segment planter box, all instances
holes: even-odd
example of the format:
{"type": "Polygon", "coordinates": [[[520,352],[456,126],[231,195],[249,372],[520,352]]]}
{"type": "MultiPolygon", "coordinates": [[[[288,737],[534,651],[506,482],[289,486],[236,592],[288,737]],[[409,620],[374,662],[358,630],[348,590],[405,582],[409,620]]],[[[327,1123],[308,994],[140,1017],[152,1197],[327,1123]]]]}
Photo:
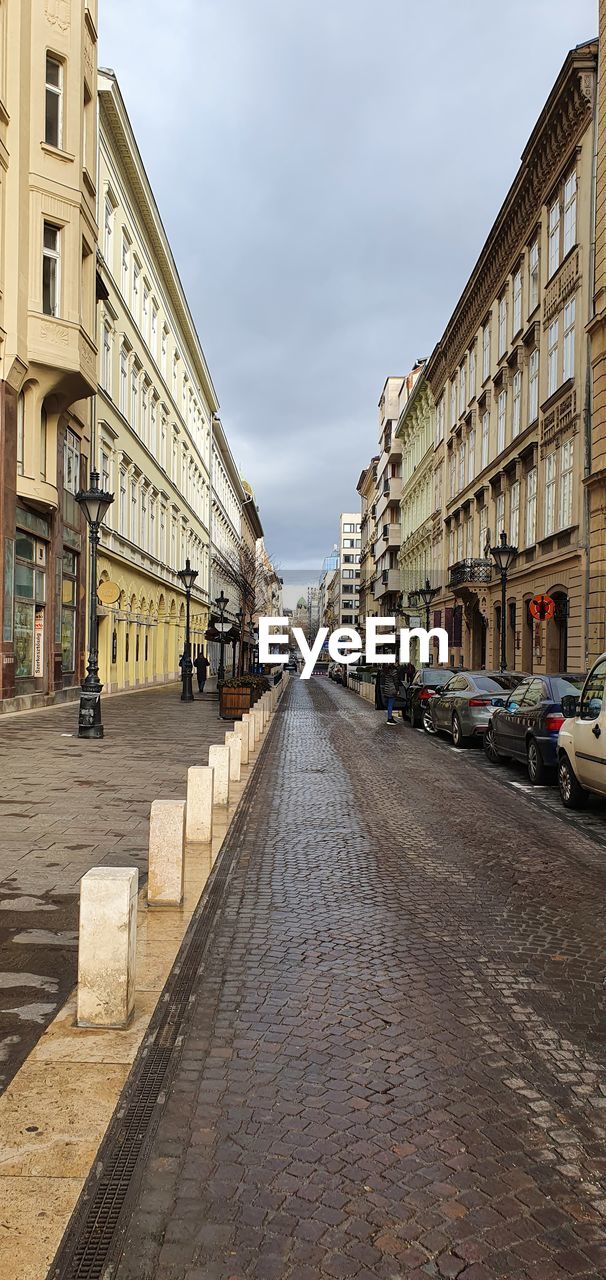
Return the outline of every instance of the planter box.
{"type": "Polygon", "coordinates": [[[252,691],[249,686],[235,687],[227,687],[223,685],[220,690],[220,717],[227,720],[240,720],[244,714],[251,710],[252,703],[251,695],[252,691]]]}

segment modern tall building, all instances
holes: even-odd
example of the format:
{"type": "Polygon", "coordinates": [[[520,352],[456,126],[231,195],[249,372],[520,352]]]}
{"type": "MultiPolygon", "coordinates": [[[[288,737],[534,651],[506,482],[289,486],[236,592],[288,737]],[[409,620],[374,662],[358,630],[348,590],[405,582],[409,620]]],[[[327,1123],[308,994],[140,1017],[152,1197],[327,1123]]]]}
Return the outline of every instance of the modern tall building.
{"type": "Polygon", "coordinates": [[[96,389],[97,126],[96,122],[97,0],[74,0],[70,5],[31,0],[13,0],[0,6],[0,556],[3,589],[0,593],[0,710],[38,705],[52,699],[72,696],[84,673],[86,549],[85,525],[74,495],[87,475],[90,452],[91,399],[96,389]]]}
{"type": "MultiPolygon", "coordinates": [[[[191,636],[194,653],[202,644],[208,624],[211,581],[211,509],[214,537],[218,537],[216,507],[231,509],[226,490],[227,481],[216,460],[214,424],[218,400],[118,84],[112,71],[99,73],[99,175],[100,241],[98,270],[103,293],[99,318],[99,382],[94,458],[103,486],[116,494],[101,533],[99,581],[103,585],[99,624],[100,676],[107,689],[129,688],[177,678],[185,634],[185,596],[177,575],[188,557],[199,574],[192,593],[191,636]]],[[[239,538],[239,511],[234,497],[234,537],[239,538]]]]}
{"type": "MultiPolygon", "coordinates": [[[[603,647],[603,612],[594,609],[592,645],[587,628],[588,520],[586,479],[590,444],[588,344],[585,330],[592,302],[593,184],[597,42],[587,42],[570,51],[522,155],[522,162],[470,277],[424,372],[435,403],[433,579],[441,589],[434,603],[434,624],[447,627],[452,662],[470,667],[498,667],[501,624],[501,587],[489,549],[504,532],[519,552],[509,574],[505,621],[508,665],[527,672],[585,670],[590,648],[603,647]],[[535,593],[548,594],[555,600],[555,618],[547,623],[534,623],[528,606],[535,593]]],[[[603,541],[603,513],[599,503],[601,458],[596,430],[593,463],[594,544],[603,541]]],[[[601,590],[598,572],[594,598],[597,607],[601,590]]],[[[599,373],[593,395],[600,404],[599,373]]]]}
{"type": "Polygon", "coordinates": [[[339,566],[336,576],[338,584],[338,600],[336,608],[338,620],[336,625],[357,627],[359,618],[359,597],[361,534],[361,515],[359,511],[339,514],[339,566]]]}

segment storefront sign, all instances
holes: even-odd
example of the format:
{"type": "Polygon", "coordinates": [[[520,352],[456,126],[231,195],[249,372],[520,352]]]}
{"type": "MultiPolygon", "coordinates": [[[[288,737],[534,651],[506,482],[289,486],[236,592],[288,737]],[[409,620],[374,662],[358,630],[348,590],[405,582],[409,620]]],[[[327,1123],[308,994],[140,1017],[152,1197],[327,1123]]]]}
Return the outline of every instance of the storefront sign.
{"type": "Polygon", "coordinates": [[[100,583],[97,589],[97,597],[102,604],[109,605],[116,603],[120,596],[120,588],[118,584],[110,581],[105,581],[100,583]]]}
{"type": "Polygon", "coordinates": [[[37,609],[35,614],[34,637],[34,677],[41,678],[44,673],[44,609],[37,609]]]}

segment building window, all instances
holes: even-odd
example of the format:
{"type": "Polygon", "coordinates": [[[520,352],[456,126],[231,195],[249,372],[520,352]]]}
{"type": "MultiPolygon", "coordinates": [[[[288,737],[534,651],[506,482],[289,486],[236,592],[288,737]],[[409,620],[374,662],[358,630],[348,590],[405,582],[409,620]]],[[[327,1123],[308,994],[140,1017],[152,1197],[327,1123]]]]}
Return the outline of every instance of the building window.
{"type": "Polygon", "coordinates": [[[515,481],[511,487],[510,498],[510,517],[509,540],[512,546],[517,547],[519,535],[520,490],[520,481],[515,481]]]}
{"type": "Polygon", "coordinates": [[[168,334],[166,328],[163,328],[161,336],[161,372],[164,379],[166,382],[167,374],[167,346],[168,334]]]}
{"type": "Polygon", "coordinates": [[[468,519],[465,526],[466,536],[465,556],[472,559],[474,550],[474,520],[472,514],[468,519]]]}
{"type": "Polygon", "coordinates": [[[459,449],[459,489],[462,490],[465,486],[465,459],[466,453],[465,442],[461,442],[459,449]]]}
{"type": "Polygon", "coordinates": [[[124,471],[120,469],[120,481],[119,520],[119,531],[123,536],[127,536],[127,492],[126,475],[124,471]]]}
{"type": "Polygon", "coordinates": [[[457,548],[456,552],[458,561],[462,560],[463,556],[463,535],[464,531],[463,524],[459,524],[456,533],[456,542],[457,548]]]}
{"type": "Polygon", "coordinates": [[[443,394],[438,403],[436,410],[436,434],[435,438],[436,444],[440,443],[444,437],[445,399],[443,394]]]}
{"type": "Polygon", "coordinates": [[[62,577],[61,640],[62,658],[62,672],[71,672],[75,670],[76,607],[77,585],[77,557],[75,553],[69,550],[63,551],[62,577]]]}
{"type": "Polygon", "coordinates": [[[112,371],[112,333],[110,324],[105,320],[103,327],[102,366],[102,382],[105,390],[111,397],[112,385],[111,373],[112,371]]]}
{"type": "Polygon", "coordinates": [[[130,260],[130,242],[126,234],[127,233],[123,233],[122,240],[121,271],[121,285],[124,298],[128,299],[130,260]]]}
{"type": "Polygon", "coordinates": [[[495,531],[497,538],[503,530],[504,526],[505,510],[505,497],[504,493],[501,493],[496,497],[495,510],[496,526],[495,531]]]}
{"type": "Polygon", "coordinates": [[[63,479],[64,489],[74,496],[80,488],[80,442],[78,438],[72,431],[67,429],[64,441],[64,470],[63,479]]]}
{"type": "Polygon", "coordinates": [[[538,240],[535,240],[530,247],[529,254],[529,314],[532,314],[538,305],[539,299],[540,280],[539,259],[539,249],[538,240]]]}
{"type": "Polygon", "coordinates": [[[456,458],[453,449],[450,454],[449,473],[450,471],[450,484],[449,495],[452,499],[456,491],[456,458]]]}
{"type": "Polygon", "coordinates": [[[573,441],[567,441],[562,446],[560,452],[560,490],[559,513],[559,528],[564,529],[572,524],[572,505],[573,493],[572,482],[573,460],[573,441]]]}
{"type": "Polygon", "coordinates": [[[544,536],[546,537],[553,533],[555,529],[555,507],[556,485],[556,454],[555,451],[547,455],[545,459],[545,499],[544,522],[544,536]]]}
{"type": "Polygon", "coordinates": [[[531,353],[529,362],[528,419],[529,424],[535,421],[538,415],[539,395],[539,352],[536,347],[531,353]]]}
{"type": "Polygon", "coordinates": [[[498,358],[502,357],[506,351],[507,343],[507,299],[505,294],[500,299],[498,305],[498,358]]]}
{"type": "Polygon", "coordinates": [[[497,456],[505,449],[506,427],[506,412],[507,394],[504,389],[498,396],[497,407],[497,456]]]}
{"type": "Polygon", "coordinates": [[[475,452],[476,434],[475,429],[471,429],[469,433],[467,445],[468,463],[468,483],[471,483],[475,477],[475,452]]]}
{"type": "Polygon", "coordinates": [[[563,245],[563,256],[567,255],[576,242],[576,193],[577,189],[576,170],[573,170],[566,180],[564,187],[563,245]]]}
{"type": "Polygon", "coordinates": [[[517,334],[522,327],[522,277],[521,268],[518,268],[513,277],[513,335],[517,334]]]}
{"type": "Polygon", "coordinates": [[[24,473],[25,430],[25,396],[20,392],[17,402],[17,474],[23,477],[24,473]]]}
{"type": "Polygon", "coordinates": [[[151,347],[154,359],[157,359],[157,337],[158,309],[152,301],[151,316],[151,347]]]}
{"type": "Polygon", "coordinates": [[[536,510],[537,488],[537,468],[535,467],[528,472],[526,483],[526,545],[530,546],[536,542],[536,510]]]}
{"type": "Polygon", "coordinates": [[[147,445],[148,441],[148,411],[149,401],[148,384],[144,381],[142,386],[141,405],[141,438],[147,445]]]}
{"type": "Polygon", "coordinates": [[[548,237],[548,270],[549,278],[551,278],[559,266],[560,258],[560,201],[559,196],[551,206],[549,212],[548,237]]]}
{"type": "Polygon", "coordinates": [[[464,414],[467,405],[466,367],[464,363],[460,368],[459,375],[459,415],[464,414]]]}
{"type": "Polygon", "coordinates": [[[128,374],[127,370],[128,362],[128,356],[126,350],[122,346],[120,354],[120,409],[125,418],[127,414],[127,392],[128,374]]]}
{"type": "Polygon", "coordinates": [[[573,296],[564,306],[563,331],[563,381],[573,377],[574,373],[575,322],[576,300],[573,296]]]}
{"type": "Polygon", "coordinates": [[[145,283],[143,289],[142,314],[142,328],[143,334],[147,342],[149,343],[149,321],[150,317],[149,304],[149,291],[145,283]]]}
{"type": "Polygon", "coordinates": [[[556,390],[558,386],[558,346],[559,322],[557,318],[550,324],[548,332],[548,397],[552,395],[556,390]]]}
{"type": "Polygon", "coordinates": [[[136,432],[137,429],[138,390],[138,372],[136,368],[133,368],[131,375],[131,425],[136,432]]]}
{"type": "Polygon", "coordinates": [[[513,378],[512,387],[513,402],[512,407],[512,437],[519,435],[521,424],[521,404],[522,382],[522,375],[520,370],[517,370],[513,378]]]}
{"type": "Polygon", "coordinates": [[[111,197],[107,194],[105,198],[104,209],[104,254],[106,261],[111,269],[112,259],[113,238],[114,206],[111,197]]]}
{"type": "Polygon", "coordinates": [[[480,511],[479,526],[479,552],[480,556],[484,556],[486,552],[488,540],[487,530],[488,524],[488,508],[486,504],[480,511]]]}
{"type": "Polygon", "coordinates": [[[133,266],[132,289],[132,313],[138,324],[140,319],[139,312],[140,288],[140,264],[134,259],[133,266]]]}
{"type": "Polygon", "coordinates": [[[144,488],[141,495],[141,516],[140,529],[141,535],[140,540],[140,544],[143,550],[147,550],[148,546],[148,541],[147,536],[148,532],[147,527],[148,510],[147,499],[147,494],[144,488]]]}
{"type": "Polygon", "coordinates": [[[455,559],[455,532],[452,528],[449,533],[449,562],[454,565],[455,559]]]}
{"type": "Polygon", "coordinates": [[[450,424],[451,428],[455,425],[457,416],[457,392],[456,379],[452,380],[450,392],[450,424]]]}
{"type": "Polygon", "coordinates": [[[111,484],[110,461],[108,454],[102,448],[101,453],[101,481],[102,489],[107,492],[111,492],[111,484]]]}
{"type": "Polygon", "coordinates": [[[471,402],[475,398],[476,386],[476,350],[475,345],[471,349],[469,355],[469,401],[471,402]]]}
{"type": "Polygon", "coordinates": [[[60,60],[50,54],[46,54],[46,61],[45,126],[45,144],[61,149],[63,141],[63,66],[60,60]]]}
{"type": "Polygon", "coordinates": [[[60,286],[60,229],[50,223],[44,221],[43,234],[43,275],[42,282],[43,304],[43,313],[48,316],[57,316],[59,312],[60,286]]]}
{"type": "Polygon", "coordinates": [[[482,343],[482,381],[484,382],[490,375],[490,365],[491,361],[490,344],[490,322],[489,320],[483,328],[482,343]]]}
{"type": "Polygon", "coordinates": [[[482,471],[488,465],[489,457],[490,416],[489,411],[486,411],[482,418],[481,458],[481,467],[482,471]]]}
{"type": "Polygon", "coordinates": [[[131,482],[131,508],[130,537],[132,542],[137,544],[138,538],[138,511],[137,484],[135,478],[131,482]]]}

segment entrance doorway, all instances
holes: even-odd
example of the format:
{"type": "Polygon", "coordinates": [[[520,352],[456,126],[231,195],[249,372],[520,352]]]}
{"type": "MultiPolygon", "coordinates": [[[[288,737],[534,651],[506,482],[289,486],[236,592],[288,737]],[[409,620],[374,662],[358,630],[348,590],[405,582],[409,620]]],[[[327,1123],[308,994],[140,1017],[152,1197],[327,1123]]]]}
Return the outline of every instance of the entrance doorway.
{"type": "Polygon", "coordinates": [[[568,640],[568,597],[566,592],[558,591],[551,594],[555,604],[555,612],[554,617],[547,625],[547,673],[567,672],[568,656],[567,652],[568,640]]]}

